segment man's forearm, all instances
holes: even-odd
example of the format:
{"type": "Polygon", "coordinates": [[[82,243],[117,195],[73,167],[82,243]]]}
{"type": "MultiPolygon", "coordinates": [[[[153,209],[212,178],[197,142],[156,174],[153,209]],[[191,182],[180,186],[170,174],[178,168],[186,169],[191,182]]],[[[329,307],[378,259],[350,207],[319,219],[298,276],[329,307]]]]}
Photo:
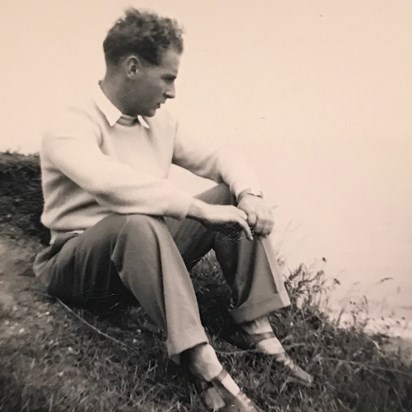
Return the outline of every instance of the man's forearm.
{"type": "Polygon", "coordinates": [[[197,220],[207,225],[216,225],[218,228],[229,224],[238,224],[239,230],[243,230],[246,236],[251,241],[253,238],[252,234],[247,222],[247,214],[242,210],[232,205],[212,205],[194,198],[189,206],[189,210],[186,216],[195,220],[197,220]]]}
{"type": "Polygon", "coordinates": [[[192,202],[189,207],[188,213],[187,213],[186,217],[196,220],[201,221],[205,216],[205,209],[207,206],[207,204],[199,199],[193,198],[192,202]]]}

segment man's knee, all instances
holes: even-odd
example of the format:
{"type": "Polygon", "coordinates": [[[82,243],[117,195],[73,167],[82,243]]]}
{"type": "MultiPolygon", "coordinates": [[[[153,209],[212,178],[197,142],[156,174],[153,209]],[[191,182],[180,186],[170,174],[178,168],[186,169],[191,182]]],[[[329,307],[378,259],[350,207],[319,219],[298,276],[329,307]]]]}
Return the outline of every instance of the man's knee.
{"type": "Polygon", "coordinates": [[[229,186],[224,183],[217,185],[217,188],[219,192],[219,199],[220,197],[222,203],[220,204],[234,204],[235,202],[235,197],[231,192],[229,186]]]}
{"type": "Polygon", "coordinates": [[[231,192],[229,186],[224,183],[221,183],[195,197],[197,198],[211,204],[222,205],[231,205],[235,203],[235,197],[231,192]]]}
{"type": "Polygon", "coordinates": [[[162,233],[167,230],[163,217],[153,216],[142,214],[130,214],[125,216],[125,220],[122,231],[125,231],[134,233],[139,234],[139,236],[145,237],[149,236],[152,237],[162,233]]]}
{"type": "Polygon", "coordinates": [[[162,217],[151,216],[142,214],[131,214],[125,215],[115,214],[107,217],[97,224],[93,230],[89,232],[89,236],[93,235],[94,243],[114,244],[119,237],[129,237],[131,234],[142,239],[147,238],[152,238],[164,230],[167,230],[164,221],[162,217]]]}

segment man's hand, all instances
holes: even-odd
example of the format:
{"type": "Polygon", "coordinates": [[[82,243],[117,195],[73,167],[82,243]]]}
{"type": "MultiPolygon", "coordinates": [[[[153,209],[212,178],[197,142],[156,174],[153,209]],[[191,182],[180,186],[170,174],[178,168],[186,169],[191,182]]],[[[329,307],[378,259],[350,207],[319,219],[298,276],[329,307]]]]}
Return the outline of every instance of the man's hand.
{"type": "Polygon", "coordinates": [[[240,230],[243,230],[246,236],[250,240],[254,239],[252,233],[247,221],[247,214],[238,207],[230,205],[212,205],[204,202],[194,198],[188,212],[187,217],[198,220],[207,225],[219,227],[221,225],[225,233],[224,226],[227,225],[229,226],[234,224],[239,226],[240,230]]]}
{"type": "Polygon", "coordinates": [[[242,195],[237,207],[247,213],[247,224],[251,227],[253,232],[257,235],[266,237],[270,234],[273,228],[274,224],[273,207],[267,205],[264,199],[260,197],[248,194],[245,194],[243,197],[242,195]]]}

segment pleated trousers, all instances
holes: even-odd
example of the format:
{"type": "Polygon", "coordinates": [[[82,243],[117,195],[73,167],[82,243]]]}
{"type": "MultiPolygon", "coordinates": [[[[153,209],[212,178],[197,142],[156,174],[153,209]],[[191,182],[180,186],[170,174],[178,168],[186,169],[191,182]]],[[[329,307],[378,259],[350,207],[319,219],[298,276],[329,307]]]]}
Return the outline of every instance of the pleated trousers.
{"type": "MultiPolygon", "coordinates": [[[[165,330],[167,337],[167,348],[169,356],[173,358],[190,348],[208,340],[200,318],[198,305],[189,271],[209,250],[213,249],[232,292],[234,307],[230,313],[236,323],[250,321],[290,304],[270,239],[257,237],[251,242],[242,233],[233,235],[219,232],[192,219],[181,220],[137,214],[125,215],[114,214],[106,217],[80,234],[67,234],[57,238],[55,242],[38,255],[34,264],[34,270],[46,286],[48,293],[70,304],[83,305],[109,304],[130,296],[137,300],[153,321],[165,330]]],[[[210,204],[233,204],[234,199],[226,185],[221,184],[196,197],[210,204]]]]}

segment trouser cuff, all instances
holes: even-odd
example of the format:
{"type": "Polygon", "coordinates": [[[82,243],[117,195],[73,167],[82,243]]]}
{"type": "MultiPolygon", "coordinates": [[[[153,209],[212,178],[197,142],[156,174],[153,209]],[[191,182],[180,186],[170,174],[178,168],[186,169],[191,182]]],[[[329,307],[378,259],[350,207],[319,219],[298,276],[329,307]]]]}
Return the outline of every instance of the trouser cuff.
{"type": "Polygon", "coordinates": [[[179,365],[180,362],[180,354],[184,351],[194,347],[200,344],[210,342],[203,327],[198,327],[196,328],[191,328],[177,334],[179,335],[169,334],[166,344],[169,358],[179,365]]]}
{"type": "Polygon", "coordinates": [[[257,303],[257,302],[247,304],[247,302],[236,308],[230,311],[230,314],[235,323],[240,323],[252,321],[260,317],[282,308],[290,305],[290,300],[287,291],[283,290],[268,298],[263,301],[257,303]]]}

